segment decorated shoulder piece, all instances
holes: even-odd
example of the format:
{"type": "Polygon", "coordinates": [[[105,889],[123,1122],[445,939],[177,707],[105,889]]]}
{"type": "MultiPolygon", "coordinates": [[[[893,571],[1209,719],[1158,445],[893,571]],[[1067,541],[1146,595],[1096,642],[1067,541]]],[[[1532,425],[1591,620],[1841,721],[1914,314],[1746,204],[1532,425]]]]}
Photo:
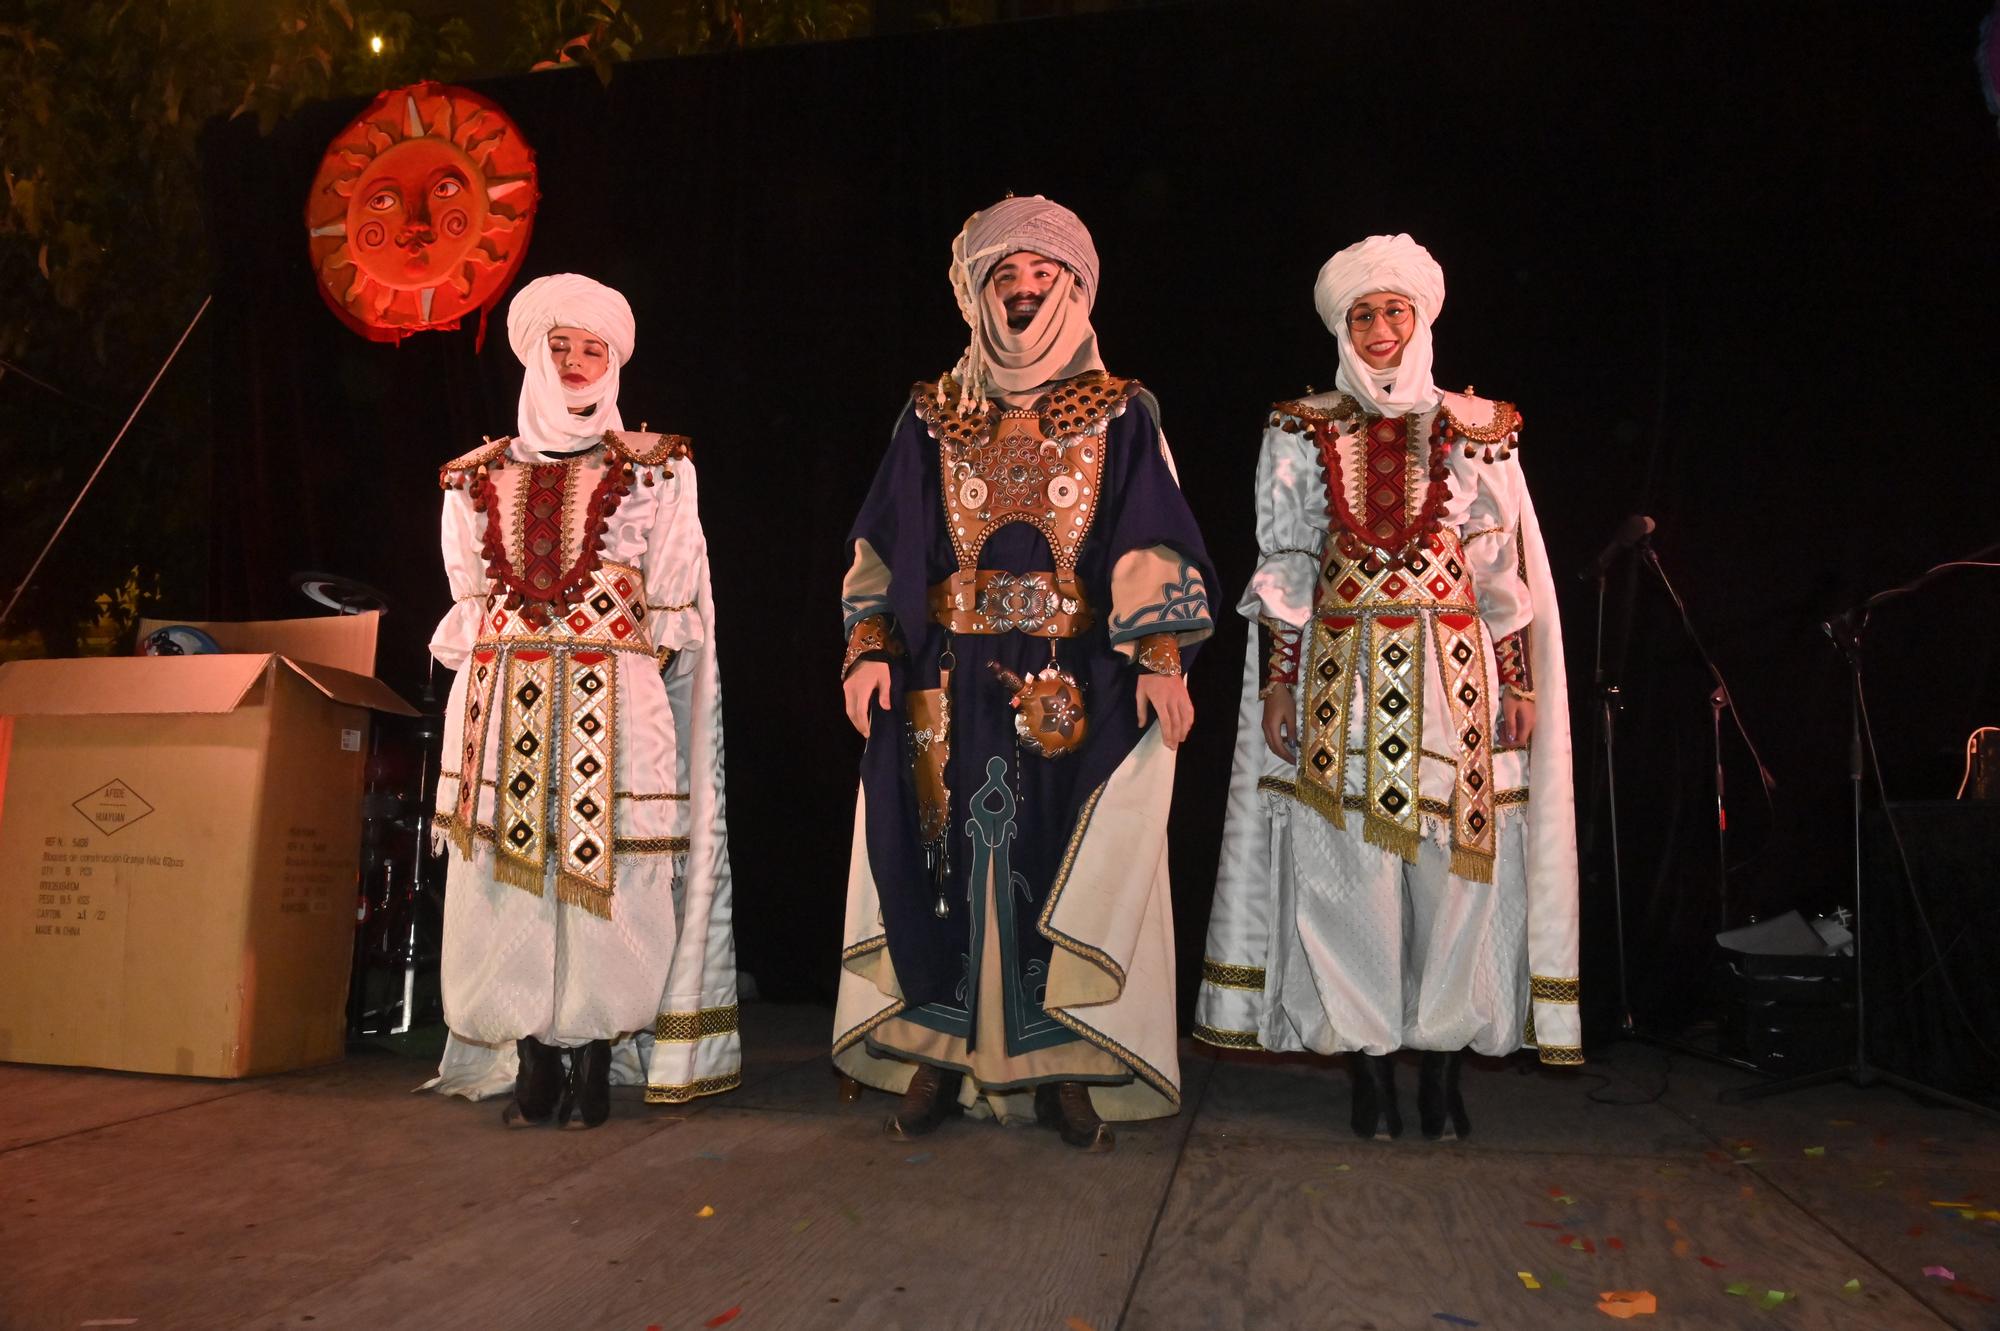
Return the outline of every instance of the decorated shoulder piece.
{"type": "MultiPolygon", "coordinates": [[[[1139,380],[1114,377],[1101,371],[1093,371],[1066,381],[1040,398],[1032,408],[1048,440],[1102,435],[1110,421],[1123,414],[1130,400],[1144,390],[1139,380]]],[[[935,440],[960,447],[985,442],[1002,410],[989,402],[982,411],[964,416],[946,404],[960,399],[959,385],[949,374],[935,382],[919,382],[912,389],[913,410],[935,440]]]]}
{"type": "Polygon", "coordinates": [[[1315,405],[1303,399],[1281,401],[1273,405],[1268,425],[1292,433],[1311,432],[1317,425],[1326,424],[1338,426],[1364,415],[1360,404],[1348,394],[1336,393],[1328,403],[1315,405]]]}
{"type": "Polygon", "coordinates": [[[507,451],[512,442],[511,436],[496,440],[486,438],[481,446],[447,462],[439,470],[440,489],[465,489],[469,483],[480,478],[490,469],[497,469],[504,465],[507,451]]]}
{"type": "Polygon", "coordinates": [[[1522,426],[1522,418],[1513,403],[1476,397],[1470,384],[1463,393],[1444,393],[1441,411],[1453,434],[1463,441],[1465,457],[1471,458],[1478,454],[1487,462],[1507,460],[1518,443],[1518,433],[1522,426]],[[1483,451],[1474,445],[1484,445],[1483,451]]]}
{"type": "MultiPolygon", "coordinates": [[[[691,442],[686,436],[650,433],[642,431],[622,433],[607,431],[604,437],[608,450],[643,468],[659,467],[663,480],[672,478],[671,461],[691,457],[691,442]]],[[[640,472],[643,483],[649,485],[653,483],[650,473],[640,472]]]]}

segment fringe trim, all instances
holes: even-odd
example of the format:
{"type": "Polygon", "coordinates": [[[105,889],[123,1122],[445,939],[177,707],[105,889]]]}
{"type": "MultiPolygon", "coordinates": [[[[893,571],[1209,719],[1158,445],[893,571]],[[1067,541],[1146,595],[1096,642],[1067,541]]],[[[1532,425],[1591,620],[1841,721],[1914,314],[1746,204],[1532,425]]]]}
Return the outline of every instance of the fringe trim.
{"type": "Polygon", "coordinates": [[[1416,863],[1424,837],[1420,828],[1412,829],[1381,819],[1363,815],[1363,841],[1400,855],[1407,863],[1416,863]]]}
{"type": "Polygon", "coordinates": [[[1319,814],[1335,827],[1345,831],[1342,795],[1338,792],[1302,775],[1290,790],[1283,792],[1319,814]]]}
{"type": "Polygon", "coordinates": [[[497,881],[524,890],[537,897],[544,896],[544,866],[520,859],[503,851],[495,854],[494,874],[497,881]]]}
{"type": "Polygon", "coordinates": [[[599,918],[609,920],[612,915],[612,894],[589,880],[563,870],[557,877],[557,898],[560,903],[580,908],[599,918]]]}
{"type": "Polygon", "coordinates": [[[1494,882],[1495,866],[1495,856],[1486,852],[1455,845],[1451,851],[1451,874],[1465,880],[1490,885],[1494,882]]]}

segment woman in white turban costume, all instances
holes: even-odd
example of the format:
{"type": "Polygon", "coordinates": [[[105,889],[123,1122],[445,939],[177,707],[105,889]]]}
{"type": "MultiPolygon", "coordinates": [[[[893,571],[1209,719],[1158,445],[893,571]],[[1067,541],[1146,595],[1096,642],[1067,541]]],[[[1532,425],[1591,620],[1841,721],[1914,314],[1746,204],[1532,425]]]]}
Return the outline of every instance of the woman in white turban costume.
{"type": "Polygon", "coordinates": [[[1443,272],[1408,235],[1371,237],[1334,255],[1319,274],[1315,305],[1339,345],[1336,391],[1276,404],[1268,417],[1257,470],[1258,565],[1237,610],[1258,625],[1246,661],[1222,856],[1205,955],[1195,1035],[1219,1047],[1350,1054],[1353,1131],[1363,1137],[1401,1134],[1391,1052],[1423,1050],[1417,1108],[1427,1139],[1471,1131],[1457,1082],[1462,1051],[1498,1056],[1532,1044],[1545,1064],[1581,1063],[1577,967],[1577,874],[1564,664],[1553,582],[1518,454],[1519,415],[1512,404],[1438,390],[1432,379],[1432,326],[1444,302],[1443,272]]]}
{"type": "Polygon", "coordinates": [[[608,1115],[610,1082],[644,1084],[648,1103],[677,1103],[737,1086],[740,1066],[713,604],[696,477],[686,438],[624,429],[618,402],[621,371],[634,353],[634,316],[620,293],[580,275],[558,274],[528,284],[508,310],[509,343],[525,368],[516,436],[489,442],[443,467],[442,550],[454,603],[430,643],[436,660],[457,672],[447,706],[435,825],[449,855],[441,977],[449,1041],[434,1089],[475,1099],[513,1092],[504,1116],[509,1124],[596,1127],[608,1115]]]}

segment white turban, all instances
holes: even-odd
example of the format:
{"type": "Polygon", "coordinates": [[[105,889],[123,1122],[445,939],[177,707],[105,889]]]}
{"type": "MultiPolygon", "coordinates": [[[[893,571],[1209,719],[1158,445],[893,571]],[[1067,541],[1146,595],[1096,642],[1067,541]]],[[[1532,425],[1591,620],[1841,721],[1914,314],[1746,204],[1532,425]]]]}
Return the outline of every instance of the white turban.
{"type": "Polygon", "coordinates": [[[617,406],[621,366],[632,357],[636,328],[631,308],[622,293],[578,274],[556,274],[536,279],[517,293],[510,304],[507,323],[510,346],[525,368],[518,413],[518,437],[536,454],[571,454],[592,446],[603,433],[624,428],[617,406]],[[547,333],[557,327],[581,328],[606,342],[608,368],[598,381],[578,391],[563,386],[547,346],[547,333]],[[571,409],[588,407],[593,409],[579,416],[571,409]]]}
{"type": "Polygon", "coordinates": [[[1102,367],[1090,318],[1099,279],[1098,256],[1088,230],[1072,211],[1039,195],[1006,199],[969,217],[953,244],[950,277],[960,310],[971,331],[969,344],[952,375],[960,384],[959,412],[981,411],[991,394],[1024,395],[1051,383],[1102,367]],[[1059,261],[1067,270],[1048,293],[1030,326],[1017,332],[1009,327],[1005,308],[986,284],[995,267],[1008,256],[1025,250],[1059,261]]]}
{"type": "Polygon", "coordinates": [[[1443,272],[1430,253],[1406,234],[1370,237],[1336,253],[1320,270],[1314,293],[1316,310],[1337,341],[1340,361],[1335,384],[1376,414],[1396,415],[1432,409],[1441,399],[1432,378],[1433,352],[1431,327],[1441,310],[1445,294],[1443,272]],[[1392,292],[1406,297],[1413,306],[1417,325],[1396,368],[1373,370],[1355,351],[1345,317],[1357,297],[1376,292],[1392,292]]]}

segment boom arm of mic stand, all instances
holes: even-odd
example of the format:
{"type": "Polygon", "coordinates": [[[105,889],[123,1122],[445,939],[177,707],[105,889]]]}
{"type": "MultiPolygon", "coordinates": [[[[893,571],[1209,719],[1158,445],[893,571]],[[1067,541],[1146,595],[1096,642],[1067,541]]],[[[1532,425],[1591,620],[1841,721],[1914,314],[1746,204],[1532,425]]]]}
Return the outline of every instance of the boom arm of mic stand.
{"type": "Polygon", "coordinates": [[[1749,733],[1727,682],[1692,621],[1686,606],[1667,574],[1649,539],[1639,542],[1638,554],[1652,571],[1677,611],[1684,630],[1728,708],[1734,724],[1756,766],[1768,801],[1777,787],[1776,778],[1770,771],[1749,733]]]}

